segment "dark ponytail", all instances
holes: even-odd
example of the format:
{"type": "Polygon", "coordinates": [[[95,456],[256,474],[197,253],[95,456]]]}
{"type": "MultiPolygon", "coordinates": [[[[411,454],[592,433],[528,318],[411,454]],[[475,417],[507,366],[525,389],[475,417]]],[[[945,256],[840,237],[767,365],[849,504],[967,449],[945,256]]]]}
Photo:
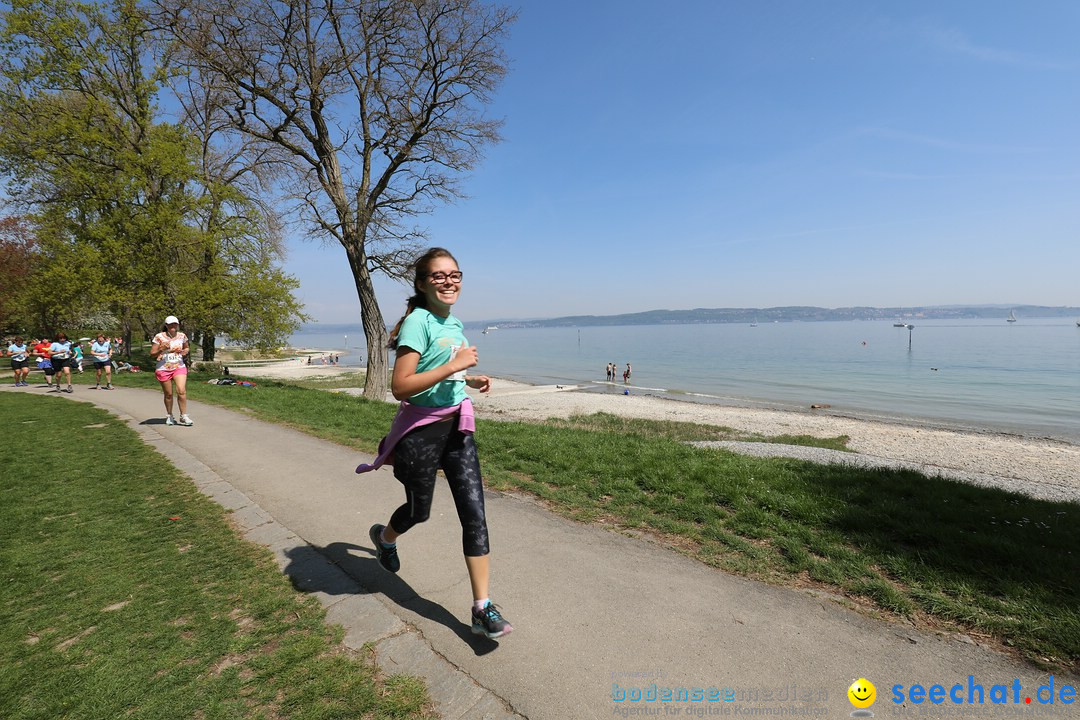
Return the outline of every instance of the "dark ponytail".
{"type": "Polygon", "coordinates": [[[408,298],[406,311],[393,328],[390,333],[388,344],[388,348],[392,350],[397,350],[397,340],[402,325],[406,317],[414,310],[419,307],[426,309],[426,297],[419,292],[408,298]]]}
{"type": "Polygon", "coordinates": [[[388,344],[388,349],[397,350],[398,336],[405,318],[417,308],[427,309],[427,297],[421,289],[421,283],[428,275],[428,269],[433,261],[441,257],[448,257],[457,264],[456,258],[445,248],[433,247],[421,255],[413,264],[414,275],[413,280],[414,295],[408,298],[406,311],[393,328],[390,333],[388,344]]]}

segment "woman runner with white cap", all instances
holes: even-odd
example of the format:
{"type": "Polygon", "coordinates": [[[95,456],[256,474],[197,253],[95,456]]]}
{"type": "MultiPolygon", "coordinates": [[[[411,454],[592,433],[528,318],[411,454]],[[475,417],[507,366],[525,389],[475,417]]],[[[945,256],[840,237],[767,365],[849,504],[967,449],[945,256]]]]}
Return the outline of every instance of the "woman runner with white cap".
{"type": "Polygon", "coordinates": [[[171,314],[165,319],[163,331],[154,336],[150,353],[156,360],[155,376],[161,384],[164,396],[164,402],[167,412],[166,425],[177,425],[190,426],[194,423],[186,413],[186,389],[187,369],[184,358],[189,354],[189,344],[187,336],[179,330],[179,320],[171,314]],[[173,416],[173,387],[174,383],[176,398],[179,404],[180,416],[178,422],[173,416]]]}

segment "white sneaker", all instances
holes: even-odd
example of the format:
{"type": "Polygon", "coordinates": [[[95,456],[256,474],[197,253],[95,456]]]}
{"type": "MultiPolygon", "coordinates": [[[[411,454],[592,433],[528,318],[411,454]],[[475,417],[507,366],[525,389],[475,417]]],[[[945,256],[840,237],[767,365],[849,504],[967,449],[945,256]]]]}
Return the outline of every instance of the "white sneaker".
{"type": "Polygon", "coordinates": [[[193,422],[187,414],[181,414],[179,419],[178,424],[184,426],[192,426],[193,422]]]}
{"type": "Polygon", "coordinates": [[[172,426],[177,424],[176,420],[175,420],[172,415],[168,416],[165,422],[166,426],[172,426]]]}

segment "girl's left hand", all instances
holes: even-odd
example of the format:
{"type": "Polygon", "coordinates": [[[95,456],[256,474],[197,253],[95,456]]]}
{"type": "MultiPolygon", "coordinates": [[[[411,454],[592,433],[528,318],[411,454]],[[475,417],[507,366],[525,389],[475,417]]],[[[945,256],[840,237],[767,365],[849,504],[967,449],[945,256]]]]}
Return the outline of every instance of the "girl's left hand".
{"type": "Polygon", "coordinates": [[[479,390],[482,393],[487,393],[490,389],[491,385],[491,381],[489,377],[485,375],[476,375],[474,376],[467,376],[465,380],[467,386],[471,388],[479,390]]]}

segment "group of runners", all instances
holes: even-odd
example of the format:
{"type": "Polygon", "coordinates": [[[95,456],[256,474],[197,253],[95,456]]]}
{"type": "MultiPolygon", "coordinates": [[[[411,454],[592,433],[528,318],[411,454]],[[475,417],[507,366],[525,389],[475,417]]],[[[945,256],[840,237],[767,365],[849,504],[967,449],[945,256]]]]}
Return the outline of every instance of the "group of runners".
{"type": "MultiPolygon", "coordinates": [[[[54,392],[73,393],[72,369],[82,372],[82,341],[71,341],[64,332],[58,332],[53,338],[43,337],[27,341],[17,335],[7,347],[6,353],[10,360],[15,387],[28,387],[31,358],[44,374],[47,386],[54,392]]],[[[161,331],[154,336],[149,354],[156,360],[155,376],[162,386],[164,403],[167,413],[165,425],[192,426],[193,422],[187,412],[186,386],[189,343],[187,336],[179,330],[179,320],[171,315],[166,318],[161,331]],[[174,416],[174,400],[179,410],[179,417],[174,416]]],[[[113,359],[119,344],[100,332],[91,342],[89,349],[96,374],[94,389],[112,390],[113,359]],[[105,385],[100,384],[104,373],[105,385]]],[[[117,369],[134,369],[129,363],[122,363],[117,369]]]]}
{"type": "MultiPolygon", "coordinates": [[[[27,387],[31,361],[44,373],[47,386],[54,392],[73,392],[71,377],[72,370],[83,372],[83,352],[82,341],[71,341],[64,332],[59,332],[51,339],[47,336],[26,341],[20,336],[16,336],[7,346],[6,353],[10,360],[15,387],[27,387]]],[[[100,389],[103,372],[105,376],[105,389],[112,390],[111,378],[115,343],[100,333],[90,344],[90,352],[96,373],[96,383],[93,389],[100,389]]]]}

